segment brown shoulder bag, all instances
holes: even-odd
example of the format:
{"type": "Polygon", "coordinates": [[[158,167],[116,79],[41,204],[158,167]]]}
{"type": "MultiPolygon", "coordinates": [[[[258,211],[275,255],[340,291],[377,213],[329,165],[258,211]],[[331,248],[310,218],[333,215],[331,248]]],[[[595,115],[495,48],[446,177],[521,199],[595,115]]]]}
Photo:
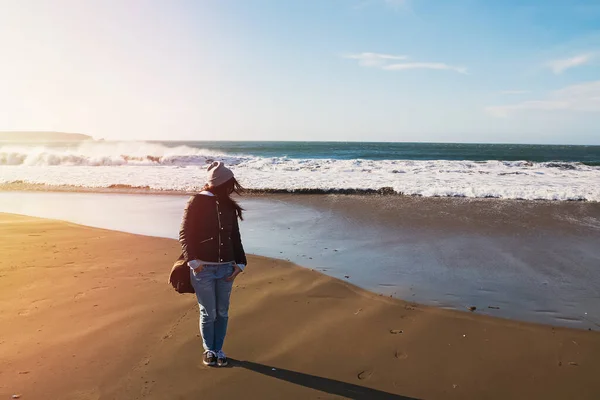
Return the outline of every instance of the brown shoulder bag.
{"type": "Polygon", "coordinates": [[[194,289],[191,283],[190,273],[190,269],[183,255],[183,253],[175,262],[171,270],[169,278],[169,282],[178,293],[195,293],[194,289]]]}

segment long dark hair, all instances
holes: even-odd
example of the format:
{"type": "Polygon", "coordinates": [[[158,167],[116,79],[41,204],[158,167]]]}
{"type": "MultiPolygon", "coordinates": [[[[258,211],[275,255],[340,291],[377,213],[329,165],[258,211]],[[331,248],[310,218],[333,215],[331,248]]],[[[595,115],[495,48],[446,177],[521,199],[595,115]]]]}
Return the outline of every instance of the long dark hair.
{"type": "Polygon", "coordinates": [[[232,206],[235,210],[237,217],[241,220],[243,220],[243,213],[244,209],[233,199],[231,198],[231,194],[234,193],[240,195],[243,193],[244,189],[235,178],[231,178],[231,179],[222,184],[218,186],[214,187],[208,184],[205,185],[202,190],[205,191],[209,191],[217,197],[219,201],[232,206]]]}

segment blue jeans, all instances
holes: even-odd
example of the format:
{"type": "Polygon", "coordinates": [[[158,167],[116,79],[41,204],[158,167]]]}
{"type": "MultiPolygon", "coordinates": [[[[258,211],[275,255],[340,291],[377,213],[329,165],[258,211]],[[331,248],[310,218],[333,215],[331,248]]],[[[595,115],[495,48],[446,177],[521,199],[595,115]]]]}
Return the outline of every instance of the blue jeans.
{"type": "Polygon", "coordinates": [[[204,349],[216,352],[222,350],[223,345],[226,334],[228,321],[228,313],[233,282],[228,282],[224,280],[234,272],[234,265],[232,264],[218,265],[205,264],[200,272],[196,273],[190,269],[192,287],[194,287],[200,310],[200,320],[199,324],[200,330],[202,336],[204,349]]]}

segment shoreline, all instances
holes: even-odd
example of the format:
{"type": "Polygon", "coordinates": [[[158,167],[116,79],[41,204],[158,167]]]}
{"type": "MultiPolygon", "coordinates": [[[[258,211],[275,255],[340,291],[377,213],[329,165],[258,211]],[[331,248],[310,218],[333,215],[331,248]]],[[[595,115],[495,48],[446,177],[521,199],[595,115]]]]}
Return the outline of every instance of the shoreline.
{"type": "Polygon", "coordinates": [[[0,333],[1,395],[23,394],[23,398],[115,399],[196,397],[214,390],[227,399],[250,391],[260,398],[315,398],[325,395],[353,398],[491,398],[572,398],[595,399],[600,393],[600,385],[596,376],[600,366],[600,333],[514,321],[472,313],[428,307],[371,293],[354,285],[284,261],[252,255],[248,270],[235,283],[226,349],[233,361],[231,368],[217,370],[200,366],[201,343],[197,335],[197,307],[192,295],[178,295],[166,283],[169,267],[180,251],[175,240],[139,236],[44,219],[0,214],[0,229],[7,240],[0,245],[5,258],[0,261],[0,333]]]}
{"type": "MultiPolygon", "coordinates": [[[[247,252],[293,262],[384,295],[437,307],[462,310],[475,306],[478,313],[519,320],[584,329],[597,329],[600,318],[597,294],[600,289],[600,272],[595,267],[600,259],[597,241],[600,237],[600,205],[593,203],[575,203],[496,201],[485,199],[405,198],[383,196],[307,195],[271,195],[242,197],[242,205],[247,209],[246,220],[241,227],[247,252]]],[[[176,238],[186,200],[185,196],[160,196],[132,194],[50,193],[15,192],[0,193],[1,211],[69,221],[90,226],[157,237],[176,238]]]]}
{"type": "MultiPolygon", "coordinates": [[[[600,201],[588,200],[584,198],[580,199],[554,200],[539,198],[541,199],[508,198],[491,196],[473,197],[457,195],[451,196],[426,196],[415,194],[407,194],[396,192],[390,187],[383,187],[379,189],[316,189],[312,188],[298,189],[245,189],[244,194],[249,197],[280,196],[322,196],[333,195],[348,196],[430,199],[478,200],[529,203],[550,203],[554,204],[569,203],[579,203],[600,204],[600,201]]],[[[71,185],[51,185],[35,183],[29,183],[21,181],[0,183],[0,192],[46,192],[67,193],[140,194],[174,196],[191,195],[198,193],[202,188],[199,187],[191,191],[165,190],[155,189],[146,186],[134,186],[117,184],[106,187],[91,187],[71,185]]]]}

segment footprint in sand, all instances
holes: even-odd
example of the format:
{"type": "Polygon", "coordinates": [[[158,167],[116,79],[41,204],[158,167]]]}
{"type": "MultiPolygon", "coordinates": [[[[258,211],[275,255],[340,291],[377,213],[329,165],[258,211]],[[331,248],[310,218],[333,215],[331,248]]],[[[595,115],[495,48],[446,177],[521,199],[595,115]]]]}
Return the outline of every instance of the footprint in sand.
{"type": "Polygon", "coordinates": [[[360,372],[358,375],[358,379],[361,380],[365,380],[369,378],[373,375],[373,371],[369,370],[367,370],[360,372]]]}
{"type": "Polygon", "coordinates": [[[405,353],[401,351],[396,351],[395,354],[395,358],[397,359],[404,360],[408,358],[408,355],[405,353]]]}

